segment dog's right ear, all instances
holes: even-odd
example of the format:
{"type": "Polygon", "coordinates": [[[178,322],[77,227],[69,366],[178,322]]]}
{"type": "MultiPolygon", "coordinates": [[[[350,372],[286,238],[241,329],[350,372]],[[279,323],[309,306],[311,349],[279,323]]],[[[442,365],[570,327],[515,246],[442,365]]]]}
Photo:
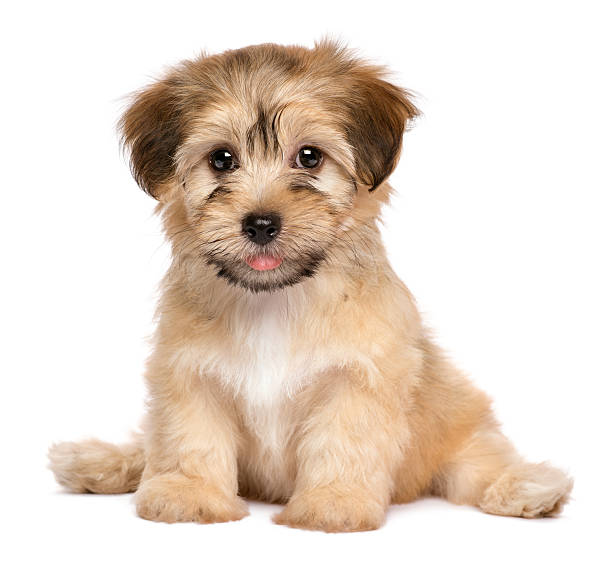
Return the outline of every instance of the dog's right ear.
{"type": "Polygon", "coordinates": [[[132,174],[137,184],[148,194],[160,200],[160,186],[175,174],[175,154],[184,136],[185,122],[183,115],[184,103],[177,77],[172,75],[155,83],[136,94],[131,104],[119,121],[122,144],[128,152],[132,174]]]}

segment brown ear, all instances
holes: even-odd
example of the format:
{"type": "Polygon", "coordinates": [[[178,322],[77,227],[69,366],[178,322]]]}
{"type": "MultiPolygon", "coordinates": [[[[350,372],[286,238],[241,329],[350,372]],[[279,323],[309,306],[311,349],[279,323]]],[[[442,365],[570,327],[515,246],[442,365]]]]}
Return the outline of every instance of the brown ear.
{"type": "Polygon", "coordinates": [[[182,110],[184,106],[177,80],[171,76],[150,86],[137,94],[129,108],[125,112],[119,122],[123,146],[128,150],[132,174],[139,185],[147,194],[159,199],[158,190],[160,185],[170,179],[174,172],[174,156],[183,136],[182,110]]]}
{"type": "Polygon", "coordinates": [[[403,135],[408,123],[419,115],[419,111],[411,101],[409,93],[379,78],[380,70],[374,69],[361,73],[349,99],[349,121],[346,126],[347,137],[355,152],[356,171],[361,182],[370,186],[370,191],[375,190],[393,171],[399,158],[403,135]]]}

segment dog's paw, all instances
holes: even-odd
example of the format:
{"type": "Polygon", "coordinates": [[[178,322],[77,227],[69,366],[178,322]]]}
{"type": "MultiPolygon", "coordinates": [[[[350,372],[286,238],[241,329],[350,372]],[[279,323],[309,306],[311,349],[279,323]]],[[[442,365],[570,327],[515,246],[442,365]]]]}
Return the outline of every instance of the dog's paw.
{"type": "Polygon", "coordinates": [[[328,488],[324,488],[298,494],[290,500],[284,510],[278,514],[273,519],[275,523],[297,528],[330,532],[349,532],[375,530],[382,525],[385,515],[385,506],[363,492],[340,492],[328,488]]]}
{"type": "Polygon", "coordinates": [[[569,499],[573,484],[573,480],[560,470],[545,463],[536,464],[525,463],[516,466],[512,466],[487,488],[479,505],[482,510],[491,514],[532,518],[555,515],[561,512],[564,505],[569,499]]]}
{"type": "Polygon", "coordinates": [[[142,482],[135,496],[136,507],[138,515],[144,519],[169,523],[180,522],[214,523],[238,520],[248,515],[248,509],[245,502],[237,496],[231,496],[203,483],[177,474],[167,474],[155,476],[142,482]]]}

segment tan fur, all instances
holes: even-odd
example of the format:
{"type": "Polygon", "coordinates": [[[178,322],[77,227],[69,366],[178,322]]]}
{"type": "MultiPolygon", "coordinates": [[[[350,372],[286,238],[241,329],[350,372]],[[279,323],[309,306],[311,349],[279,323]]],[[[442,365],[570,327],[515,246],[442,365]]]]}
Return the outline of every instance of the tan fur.
{"type": "Polygon", "coordinates": [[[274,521],[296,527],[333,531],[365,530],[380,527],[390,502],[407,502],[426,494],[435,494],[497,514],[531,517],[558,513],[570,495],[571,480],[555,467],[524,462],[498,428],[487,397],[469,383],[429,339],[411,295],[388,265],[376,221],[391,191],[386,179],[398,161],[403,130],[417,114],[409,93],[386,82],[382,70],[327,42],[313,48],[256,46],[183,63],[137,96],[120,123],[137,182],[160,201],[158,209],[173,249],[173,262],[163,282],[155,347],[146,371],[150,403],[142,441],[121,448],[96,441],[58,444],[50,450],[51,467],[60,483],[72,490],[105,493],[135,491],[138,515],[151,520],[209,522],[235,520],[248,514],[241,496],[287,504],[274,521]],[[263,247],[249,242],[241,230],[241,221],[249,212],[279,213],[283,226],[277,239],[263,247]],[[312,173],[296,167],[295,155],[303,145],[321,149],[324,161],[312,173]],[[207,157],[217,148],[230,149],[240,167],[220,174],[210,167],[207,157]],[[263,252],[283,259],[279,269],[256,272],[244,260],[263,252]]]}

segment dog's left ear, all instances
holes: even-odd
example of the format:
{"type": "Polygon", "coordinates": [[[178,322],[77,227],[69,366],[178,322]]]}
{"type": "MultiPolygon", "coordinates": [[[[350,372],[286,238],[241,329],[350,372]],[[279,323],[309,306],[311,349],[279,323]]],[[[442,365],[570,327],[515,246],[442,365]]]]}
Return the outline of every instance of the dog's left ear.
{"type": "Polygon", "coordinates": [[[366,70],[359,74],[348,98],[349,116],[345,128],[348,140],[354,150],[356,172],[361,182],[369,186],[370,191],[375,190],[389,176],[396,166],[401,150],[403,134],[409,124],[419,115],[419,111],[412,102],[408,92],[380,78],[381,70],[374,68],[366,70]]]}

